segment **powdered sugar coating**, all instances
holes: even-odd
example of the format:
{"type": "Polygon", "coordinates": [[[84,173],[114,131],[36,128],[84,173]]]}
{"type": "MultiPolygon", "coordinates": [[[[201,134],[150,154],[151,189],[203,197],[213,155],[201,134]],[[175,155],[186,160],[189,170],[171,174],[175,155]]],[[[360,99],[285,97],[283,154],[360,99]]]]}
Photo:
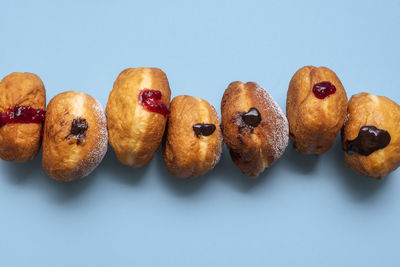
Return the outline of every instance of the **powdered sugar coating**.
{"type": "Polygon", "coordinates": [[[97,122],[99,130],[97,133],[93,133],[97,136],[94,137],[97,141],[96,145],[93,148],[89,153],[86,160],[85,159],[84,165],[86,165],[86,170],[84,176],[89,175],[100,163],[104,157],[107,151],[108,145],[108,137],[107,124],[105,112],[101,104],[98,100],[93,98],[96,101],[92,104],[91,108],[94,115],[97,119],[97,122]]]}
{"type": "MultiPolygon", "coordinates": [[[[217,148],[212,148],[213,151],[212,152],[215,156],[213,161],[211,165],[213,169],[219,162],[220,161],[223,149],[223,142],[221,142],[221,147],[217,148]]],[[[217,113],[217,112],[214,106],[210,105],[210,110],[215,116],[216,117],[218,122],[217,127],[220,127],[221,123],[221,120],[217,113]]],[[[222,139],[222,133],[220,132],[221,137],[222,139]]],[[[218,131],[216,131],[217,133],[218,135],[218,131]]]]}
{"type": "MultiPolygon", "coordinates": [[[[282,156],[288,144],[289,136],[289,126],[287,118],[278,104],[266,90],[257,84],[255,91],[256,98],[263,102],[261,106],[265,108],[267,112],[271,116],[268,118],[261,118],[269,122],[267,124],[268,130],[266,131],[267,135],[267,140],[265,140],[270,146],[272,148],[273,158],[277,159],[282,156]]],[[[269,162],[268,166],[272,164],[274,162],[269,162]]]]}
{"type": "Polygon", "coordinates": [[[229,149],[232,160],[244,173],[250,177],[256,177],[262,173],[266,167],[270,167],[283,153],[288,144],[289,134],[289,127],[287,119],[277,103],[273,99],[261,86],[254,82],[250,82],[244,83],[240,81],[231,82],[225,91],[221,103],[221,115],[224,141],[229,149]]]}
{"type": "Polygon", "coordinates": [[[43,142],[42,165],[46,173],[53,179],[64,182],[69,182],[89,175],[99,164],[105,155],[107,148],[107,123],[105,113],[100,103],[94,98],[87,94],[74,91],[68,91],[59,94],[52,98],[47,107],[46,117],[43,134],[43,142]],[[80,143],[74,138],[66,138],[71,134],[74,120],[84,120],[86,125],[85,134],[80,143]]]}
{"type": "Polygon", "coordinates": [[[345,126],[349,118],[350,114],[348,113],[347,112],[345,119],[343,123],[343,128],[345,126]]]}

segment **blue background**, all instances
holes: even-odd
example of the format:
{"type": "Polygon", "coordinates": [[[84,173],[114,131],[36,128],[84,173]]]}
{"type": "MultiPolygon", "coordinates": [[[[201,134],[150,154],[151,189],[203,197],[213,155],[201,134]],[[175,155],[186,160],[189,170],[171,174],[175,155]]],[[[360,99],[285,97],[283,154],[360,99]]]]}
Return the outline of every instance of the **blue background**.
{"type": "MultiPolygon", "coordinates": [[[[384,182],[357,175],[344,165],[340,143],[338,138],[333,148],[322,156],[304,156],[295,152],[290,145],[281,159],[257,179],[248,179],[232,163],[225,148],[221,162],[206,176],[192,180],[178,180],[168,174],[159,152],[148,167],[133,169],[119,164],[111,148],[99,167],[86,179],[68,184],[59,183],[49,179],[41,168],[41,154],[28,164],[0,162],[0,266],[279,266],[400,266],[400,170],[395,171],[384,182]]],[[[168,1],[89,1],[0,1],[0,77],[15,71],[26,71],[38,74],[46,85],[48,101],[58,93],[68,90],[83,91],[92,95],[105,105],[114,81],[120,71],[128,67],[147,66],[160,67],[167,73],[173,96],[188,94],[205,98],[219,110],[223,91],[232,80],[256,81],[266,88],[284,109],[289,80],[296,70],[305,65],[328,66],[337,73],[350,96],[362,91],[383,95],[399,102],[400,46],[400,1],[329,1],[268,1],[168,1]]]]}

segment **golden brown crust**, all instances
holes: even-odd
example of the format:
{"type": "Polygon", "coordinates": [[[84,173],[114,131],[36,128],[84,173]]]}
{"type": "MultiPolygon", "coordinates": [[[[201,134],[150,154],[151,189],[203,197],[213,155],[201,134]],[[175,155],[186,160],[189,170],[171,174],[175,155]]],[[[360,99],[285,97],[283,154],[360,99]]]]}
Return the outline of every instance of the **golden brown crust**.
{"type": "MultiPolygon", "coordinates": [[[[30,73],[19,73],[15,72],[5,77],[0,83],[0,112],[5,112],[10,108],[17,106],[29,106],[38,109],[45,109],[46,103],[45,88],[42,81],[37,75],[30,73]]],[[[40,148],[41,142],[41,138],[40,134],[42,129],[42,123],[15,123],[11,124],[7,124],[0,128],[0,157],[5,160],[23,162],[31,160],[36,156],[40,148]]]]}
{"type": "Polygon", "coordinates": [[[156,152],[162,139],[165,128],[167,117],[161,114],[145,110],[143,106],[139,103],[138,95],[141,90],[146,89],[159,90],[162,94],[161,102],[169,106],[171,92],[170,91],[168,80],[165,74],[162,70],[155,68],[132,68],[122,71],[116,80],[113,89],[110,93],[106,108],[109,138],[109,143],[113,148],[120,162],[133,167],[140,167],[147,164],[152,158],[156,152]]]}
{"type": "Polygon", "coordinates": [[[349,102],[347,111],[348,113],[346,121],[342,131],[342,137],[343,147],[347,141],[356,139],[362,126],[374,126],[379,129],[387,131],[391,137],[390,142],[385,148],[379,149],[367,156],[356,154],[351,154],[344,152],[345,163],[358,173],[380,179],[400,166],[400,106],[388,98],[382,96],[378,96],[366,93],[361,93],[352,96],[349,102]]]}
{"type": "Polygon", "coordinates": [[[223,137],[230,151],[233,162],[247,175],[251,177],[256,177],[267,167],[271,166],[283,153],[288,143],[288,124],[285,116],[279,106],[267,92],[264,88],[253,82],[249,82],[245,84],[242,82],[232,82],[225,91],[223,96],[221,105],[223,137]],[[248,112],[250,108],[256,108],[261,115],[261,121],[259,125],[252,129],[245,126],[239,114],[248,112]]]}
{"type": "Polygon", "coordinates": [[[287,97],[286,111],[289,123],[290,131],[290,139],[294,141],[294,148],[299,152],[305,154],[320,154],[326,152],[333,144],[335,139],[343,124],[346,115],[347,97],[344,87],[339,79],[333,71],[325,67],[319,67],[307,66],[300,69],[295,73],[290,82],[287,97]],[[336,92],[324,99],[319,99],[315,97],[312,91],[314,84],[325,81],[328,81],[336,87],[336,92]]]}
{"type": "Polygon", "coordinates": [[[202,99],[186,95],[182,95],[174,98],[171,103],[171,113],[169,117],[166,136],[163,146],[163,153],[164,161],[169,172],[173,175],[180,178],[192,178],[203,175],[214,167],[219,161],[222,150],[222,135],[220,127],[220,121],[215,108],[206,101],[202,99]],[[212,124],[216,126],[215,130],[211,135],[207,136],[200,135],[197,137],[193,129],[193,125],[201,123],[204,124],[212,124]]]}
{"type": "Polygon", "coordinates": [[[78,179],[88,175],[96,168],[103,158],[107,149],[107,129],[105,113],[100,103],[94,98],[87,94],[73,91],[69,91],[57,95],[48,103],[46,118],[44,128],[43,145],[42,164],[45,171],[49,176],[57,180],[66,182],[78,179]],[[77,136],[71,135],[71,128],[74,120],[84,119],[88,127],[85,132],[85,136],[80,140],[77,136]]]}

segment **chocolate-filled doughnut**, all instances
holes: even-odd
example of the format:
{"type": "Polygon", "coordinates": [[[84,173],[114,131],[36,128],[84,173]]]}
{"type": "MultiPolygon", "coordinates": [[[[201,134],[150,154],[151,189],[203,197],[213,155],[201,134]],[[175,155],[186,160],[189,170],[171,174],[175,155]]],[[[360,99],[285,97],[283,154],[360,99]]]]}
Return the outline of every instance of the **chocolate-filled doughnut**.
{"type": "Polygon", "coordinates": [[[191,178],[203,175],[214,167],[219,161],[222,149],[222,135],[220,127],[220,121],[215,108],[206,101],[202,99],[186,95],[182,95],[174,98],[171,103],[171,113],[169,117],[166,135],[163,145],[163,158],[169,172],[173,175],[180,178],[191,178]]]}
{"type": "Polygon", "coordinates": [[[326,152],[331,147],[343,124],[346,115],[347,97],[345,90],[341,82],[335,73],[331,70],[325,67],[319,67],[307,66],[300,69],[295,73],[290,82],[287,94],[287,100],[286,111],[290,129],[290,138],[293,142],[294,148],[299,152],[305,154],[320,154],[326,152]]]}
{"type": "Polygon", "coordinates": [[[82,178],[90,174],[96,168],[103,158],[107,150],[107,129],[105,113],[100,103],[94,98],[88,94],[72,91],[68,91],[55,96],[48,104],[43,137],[43,145],[42,164],[45,171],[50,177],[56,180],[66,182],[82,178]]]}
{"type": "Polygon", "coordinates": [[[344,152],[345,163],[352,168],[355,172],[375,178],[381,179],[400,166],[400,106],[396,103],[388,98],[365,93],[361,93],[351,97],[347,110],[347,118],[344,126],[342,130],[342,144],[344,152]]]}
{"type": "Polygon", "coordinates": [[[109,96],[106,108],[109,137],[109,143],[113,148],[119,161],[124,164],[134,167],[140,167],[147,164],[152,158],[156,152],[162,140],[169,112],[170,93],[171,94],[167,77],[162,70],[155,68],[129,68],[120,73],[109,96]]]}
{"type": "Polygon", "coordinates": [[[5,160],[23,162],[31,160],[36,156],[40,148],[41,142],[41,133],[45,117],[46,97],[45,88],[42,81],[37,75],[30,73],[16,73],[8,74],[0,83],[0,157],[5,160]]]}
{"type": "Polygon", "coordinates": [[[226,144],[230,151],[231,157],[234,163],[247,175],[251,177],[256,177],[267,167],[271,166],[284,152],[287,146],[289,129],[286,117],[279,106],[266,90],[256,83],[252,82],[232,82],[225,91],[223,96],[221,105],[223,137],[226,144]]]}

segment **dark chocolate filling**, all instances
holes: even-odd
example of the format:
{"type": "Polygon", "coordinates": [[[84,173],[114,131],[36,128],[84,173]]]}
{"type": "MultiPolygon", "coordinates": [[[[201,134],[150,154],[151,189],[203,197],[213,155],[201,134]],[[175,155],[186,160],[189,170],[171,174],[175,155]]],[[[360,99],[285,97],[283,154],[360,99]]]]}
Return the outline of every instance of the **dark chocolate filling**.
{"type": "Polygon", "coordinates": [[[213,124],[208,124],[198,123],[200,124],[195,124],[193,125],[193,129],[197,137],[201,136],[199,135],[205,136],[209,136],[213,134],[216,129],[216,126],[213,124]]]}
{"type": "Polygon", "coordinates": [[[389,133],[383,129],[379,129],[374,126],[364,126],[360,128],[358,136],[354,140],[346,141],[346,146],[345,151],[349,154],[357,153],[365,156],[369,155],[375,151],[386,147],[390,142],[391,138],[389,133]]]}
{"type": "Polygon", "coordinates": [[[242,113],[240,114],[243,122],[247,125],[252,127],[256,127],[260,124],[261,120],[261,116],[259,112],[256,108],[250,108],[248,112],[246,113],[242,113]]]}
{"type": "Polygon", "coordinates": [[[79,118],[73,120],[71,125],[70,134],[66,136],[66,139],[73,138],[74,138],[78,141],[77,142],[78,145],[84,142],[84,138],[86,137],[86,132],[88,129],[88,125],[85,118],[79,118]]]}

